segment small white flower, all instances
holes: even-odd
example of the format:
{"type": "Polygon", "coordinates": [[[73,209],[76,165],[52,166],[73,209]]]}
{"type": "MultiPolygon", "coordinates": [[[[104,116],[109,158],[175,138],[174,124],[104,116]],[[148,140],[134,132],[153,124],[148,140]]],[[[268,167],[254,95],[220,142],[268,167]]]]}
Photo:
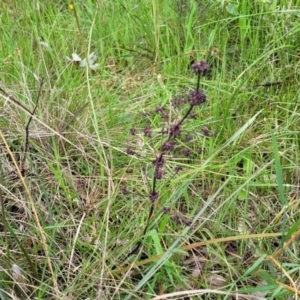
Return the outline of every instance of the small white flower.
{"type": "Polygon", "coordinates": [[[41,47],[42,46],[49,51],[51,51],[51,48],[48,43],[41,41],[40,42],[41,47]]]}
{"type": "MultiPolygon", "coordinates": [[[[98,54],[95,52],[93,52],[89,54],[88,58],[89,64],[91,67],[91,69],[93,65],[94,66],[98,58],[98,54]]],[[[86,67],[87,65],[86,59],[85,57],[82,61],[81,59],[80,66],[82,67],[86,67]]]]}
{"type": "MultiPolygon", "coordinates": [[[[72,53],[72,58],[68,57],[66,57],[66,58],[69,62],[78,63],[80,68],[81,67],[83,68],[87,67],[87,62],[86,58],[82,59],[81,58],[80,56],[75,53],[72,53]]],[[[99,55],[97,52],[91,52],[88,57],[89,67],[93,70],[97,69],[100,66],[98,65],[100,64],[96,63],[98,59],[99,55]]]]}
{"type": "Polygon", "coordinates": [[[75,53],[72,53],[71,58],[70,57],[66,57],[66,59],[70,62],[72,62],[79,63],[81,60],[80,56],[75,53]]]}
{"type": "Polygon", "coordinates": [[[72,61],[75,62],[80,62],[81,60],[80,56],[75,53],[72,53],[72,61]]]}

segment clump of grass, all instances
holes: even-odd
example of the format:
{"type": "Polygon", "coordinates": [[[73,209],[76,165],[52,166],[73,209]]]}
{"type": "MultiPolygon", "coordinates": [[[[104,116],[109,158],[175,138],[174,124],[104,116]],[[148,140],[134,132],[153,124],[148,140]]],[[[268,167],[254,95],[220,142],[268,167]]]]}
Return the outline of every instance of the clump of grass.
{"type": "Polygon", "coordinates": [[[297,87],[299,55],[296,51],[299,38],[298,14],[295,1],[278,0],[274,2],[241,0],[234,4],[211,0],[203,1],[100,1],[72,1],[77,12],[69,9],[67,2],[25,1],[18,5],[5,0],[0,5],[2,12],[0,31],[5,47],[0,47],[1,73],[0,100],[0,148],[1,230],[4,237],[0,242],[4,253],[0,258],[0,298],[7,299],[124,299],[129,295],[138,299],[150,299],[152,294],[162,298],[197,296],[207,299],[239,296],[230,291],[251,295],[254,289],[270,299],[294,299],[299,276],[299,251],[295,244],[299,234],[299,92],[297,87]],[[192,105],[187,95],[168,100],[183,87],[194,86],[187,69],[190,59],[204,58],[212,68],[212,80],[200,82],[209,100],[201,108],[194,106],[185,120],[181,122],[192,105]],[[147,261],[135,255],[134,272],[123,271],[119,279],[117,270],[110,271],[136,244],[129,239],[142,233],[147,223],[148,229],[143,235],[143,254],[148,256],[147,261]],[[65,57],[77,52],[84,59],[94,50],[100,51],[99,69],[89,73],[88,67],[80,68],[67,62],[65,57]],[[125,133],[140,121],[140,130],[135,129],[141,152],[133,145],[124,153],[129,138],[125,133]],[[153,109],[155,115],[144,115],[138,120],[133,120],[136,111],[144,107],[153,109]],[[46,79],[35,111],[36,84],[41,78],[46,79]],[[205,138],[215,135],[202,124],[219,132],[215,139],[205,138]],[[200,258],[202,268],[190,269],[200,258]],[[20,171],[23,165],[26,170],[24,179],[20,171]],[[201,110],[201,119],[197,117],[197,109],[201,110]],[[285,229],[288,233],[282,240],[285,229]]]}

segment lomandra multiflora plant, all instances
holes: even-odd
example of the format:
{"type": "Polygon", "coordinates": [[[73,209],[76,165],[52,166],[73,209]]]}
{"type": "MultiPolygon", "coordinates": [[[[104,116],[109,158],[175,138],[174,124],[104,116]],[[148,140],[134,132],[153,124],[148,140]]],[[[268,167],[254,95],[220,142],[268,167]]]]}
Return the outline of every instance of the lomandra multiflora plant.
{"type": "MultiPolygon", "coordinates": [[[[166,155],[174,151],[180,138],[182,137],[183,131],[183,124],[188,119],[195,118],[194,108],[206,102],[206,95],[204,91],[200,89],[200,84],[201,78],[207,75],[210,71],[209,65],[204,60],[200,61],[196,61],[191,67],[193,72],[197,77],[197,81],[196,88],[184,97],[177,97],[171,102],[175,107],[179,107],[188,103],[188,108],[185,114],[179,120],[167,126],[167,128],[162,130],[162,134],[166,135],[154,160],[153,161],[153,165],[154,169],[152,182],[150,192],[148,196],[151,204],[150,206],[148,218],[143,234],[144,235],[147,231],[150,219],[154,211],[155,203],[160,198],[160,192],[158,188],[158,181],[164,179],[164,172],[166,161],[166,155]]],[[[168,119],[169,116],[166,112],[166,108],[159,106],[154,110],[164,119],[168,119]]],[[[148,126],[144,128],[143,133],[145,136],[150,138],[152,135],[152,128],[148,126]]],[[[130,252],[128,256],[132,255],[140,248],[142,241],[130,252]]],[[[202,130],[202,134],[206,136],[210,136],[213,134],[206,128],[202,130]]],[[[187,157],[191,154],[189,149],[184,149],[182,154],[187,157]]],[[[136,135],[136,129],[131,127],[130,131],[132,135],[136,135]]],[[[135,154],[132,148],[126,150],[128,154],[135,154]]],[[[186,142],[191,138],[186,134],[184,138],[186,142]]],[[[179,216],[173,216],[174,221],[179,221],[179,216]]],[[[165,213],[169,212],[169,208],[164,208],[165,213]]],[[[189,225],[189,221],[184,221],[185,225],[189,225]]]]}

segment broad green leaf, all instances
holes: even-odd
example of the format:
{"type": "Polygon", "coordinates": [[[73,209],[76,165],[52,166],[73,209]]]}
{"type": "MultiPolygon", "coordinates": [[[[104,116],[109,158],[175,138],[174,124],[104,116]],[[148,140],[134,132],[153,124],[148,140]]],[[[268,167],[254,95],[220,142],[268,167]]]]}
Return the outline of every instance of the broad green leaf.
{"type": "Polygon", "coordinates": [[[226,7],[226,11],[230,14],[236,16],[240,15],[239,14],[239,12],[237,10],[237,6],[234,4],[230,4],[226,7]]]}

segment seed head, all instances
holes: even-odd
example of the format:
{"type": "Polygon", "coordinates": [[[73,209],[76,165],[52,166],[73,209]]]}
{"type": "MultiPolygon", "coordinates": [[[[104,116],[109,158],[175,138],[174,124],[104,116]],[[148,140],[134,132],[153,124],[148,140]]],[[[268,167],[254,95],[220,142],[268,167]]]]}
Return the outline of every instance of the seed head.
{"type": "Polygon", "coordinates": [[[152,133],[152,130],[150,126],[146,126],[148,127],[145,127],[143,131],[145,136],[147,137],[151,137],[152,133]]]}
{"type": "Polygon", "coordinates": [[[197,61],[192,65],[192,69],[195,74],[198,75],[206,76],[210,71],[210,68],[208,64],[203,60],[199,61],[197,61]]]}
{"type": "Polygon", "coordinates": [[[129,193],[129,192],[126,186],[121,186],[121,193],[124,195],[128,195],[129,193]]]}
{"type": "Polygon", "coordinates": [[[187,220],[183,220],[183,223],[187,226],[191,226],[192,222],[193,221],[187,220]]]}
{"type": "Polygon", "coordinates": [[[216,136],[216,132],[211,131],[205,127],[203,127],[202,130],[201,129],[203,135],[207,137],[212,137],[216,136]]]}
{"type": "Polygon", "coordinates": [[[155,202],[158,198],[159,194],[156,192],[152,191],[149,195],[149,198],[151,202],[155,202]]]}
{"type": "Polygon", "coordinates": [[[161,155],[157,157],[156,158],[156,159],[152,162],[155,167],[158,168],[163,168],[163,167],[165,163],[165,161],[162,155],[161,155]]]}
{"type": "Polygon", "coordinates": [[[176,214],[170,217],[177,223],[180,223],[181,220],[179,215],[176,214]]]}
{"type": "Polygon", "coordinates": [[[135,134],[136,136],[136,128],[132,127],[131,129],[130,127],[130,134],[134,136],[135,134]]]}
{"type": "Polygon", "coordinates": [[[162,106],[158,106],[155,108],[155,112],[161,114],[164,112],[165,108],[162,106]]]}
{"type": "Polygon", "coordinates": [[[187,101],[185,98],[186,97],[175,97],[175,99],[174,97],[172,101],[171,101],[174,107],[178,107],[177,108],[185,104],[187,101]]]}
{"type": "Polygon", "coordinates": [[[164,142],[164,143],[161,148],[162,151],[169,151],[173,150],[174,146],[172,142],[171,141],[168,141],[164,142]]]}
{"type": "Polygon", "coordinates": [[[207,128],[203,127],[205,128],[201,128],[203,129],[201,130],[203,135],[207,137],[210,137],[211,133],[210,132],[207,128]]]}
{"type": "Polygon", "coordinates": [[[181,133],[181,126],[178,124],[174,124],[170,126],[170,135],[173,137],[179,136],[181,133]]]}
{"type": "Polygon", "coordinates": [[[188,134],[188,136],[187,134],[184,138],[184,141],[188,143],[189,142],[192,140],[192,136],[188,134]]]}
{"type": "Polygon", "coordinates": [[[191,150],[186,148],[186,149],[183,150],[183,154],[185,157],[189,157],[191,154],[191,150]]]}
{"type": "Polygon", "coordinates": [[[195,90],[190,93],[189,93],[188,97],[191,105],[194,106],[199,105],[205,102],[206,101],[206,97],[205,93],[201,90],[195,90]]]}
{"type": "Polygon", "coordinates": [[[126,152],[128,155],[134,155],[135,153],[135,152],[131,147],[127,147],[126,152]]]}
{"type": "Polygon", "coordinates": [[[155,170],[154,177],[158,180],[162,179],[163,175],[163,173],[164,173],[162,168],[155,168],[155,170]]]}
{"type": "Polygon", "coordinates": [[[169,213],[171,209],[169,207],[165,207],[165,205],[162,209],[163,213],[165,214],[169,213]]]}

